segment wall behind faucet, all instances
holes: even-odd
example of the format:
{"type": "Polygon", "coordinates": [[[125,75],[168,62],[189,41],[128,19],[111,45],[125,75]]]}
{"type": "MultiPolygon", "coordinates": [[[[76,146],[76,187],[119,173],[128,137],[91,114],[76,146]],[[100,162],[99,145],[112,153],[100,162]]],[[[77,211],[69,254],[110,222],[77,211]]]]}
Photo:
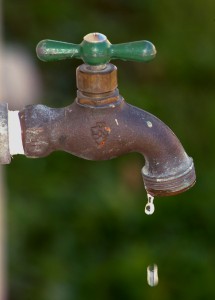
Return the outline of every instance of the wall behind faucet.
{"type": "MultiPolygon", "coordinates": [[[[151,218],[144,214],[146,196],[140,173],[145,160],[137,154],[132,154],[106,162],[91,162],[82,160],[65,153],[55,153],[47,158],[32,160],[22,157],[14,157],[11,164],[6,167],[9,195],[7,212],[8,226],[8,273],[10,299],[34,300],[101,299],[142,299],[169,300],[175,298],[182,299],[213,299],[215,294],[214,279],[214,231],[215,227],[214,216],[215,203],[214,198],[215,163],[214,164],[215,94],[214,86],[215,66],[214,54],[215,50],[214,36],[215,26],[214,4],[212,0],[198,1],[184,0],[177,2],[162,0],[158,2],[135,0],[131,1],[83,0],[76,1],[24,0],[17,1],[7,0],[4,4],[4,31],[5,41],[22,44],[34,55],[37,41],[46,38],[80,43],[85,34],[96,31],[104,33],[112,43],[117,43],[143,39],[147,39],[155,43],[158,53],[155,61],[144,65],[139,63],[114,61],[118,68],[120,91],[127,101],[153,113],[170,126],[180,139],[186,150],[194,159],[197,173],[197,184],[193,189],[181,195],[169,198],[155,199],[156,212],[151,218]],[[158,263],[160,282],[154,290],[148,287],[146,281],[146,269],[149,263],[158,263]]],[[[75,69],[80,61],[65,61],[53,63],[44,63],[37,60],[35,55],[34,61],[40,70],[44,88],[44,96],[37,102],[58,107],[69,104],[75,98],[75,69]]]]}

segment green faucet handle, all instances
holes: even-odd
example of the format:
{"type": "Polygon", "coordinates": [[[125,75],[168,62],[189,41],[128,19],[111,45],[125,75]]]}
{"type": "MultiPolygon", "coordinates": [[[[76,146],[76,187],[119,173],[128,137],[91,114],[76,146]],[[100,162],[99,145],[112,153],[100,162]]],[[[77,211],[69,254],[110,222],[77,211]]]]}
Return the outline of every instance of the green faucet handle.
{"type": "Polygon", "coordinates": [[[113,45],[108,40],[106,36],[100,33],[90,33],[85,36],[81,44],[76,44],[57,41],[49,40],[43,40],[38,44],[36,49],[37,55],[42,61],[55,61],[59,60],[75,58],[82,59],[86,64],[94,66],[102,65],[108,63],[112,59],[117,59],[133,61],[144,62],[150,61],[154,58],[156,54],[156,50],[154,45],[150,42],[145,40],[113,45]]]}

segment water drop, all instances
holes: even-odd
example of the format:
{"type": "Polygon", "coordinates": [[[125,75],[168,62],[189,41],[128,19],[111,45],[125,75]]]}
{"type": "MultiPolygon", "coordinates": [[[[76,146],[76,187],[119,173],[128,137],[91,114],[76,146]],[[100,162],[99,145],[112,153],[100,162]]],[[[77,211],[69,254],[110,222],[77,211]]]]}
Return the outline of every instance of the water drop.
{"type": "Polygon", "coordinates": [[[158,268],[156,264],[152,265],[151,265],[147,267],[147,281],[149,285],[150,286],[152,287],[157,286],[159,281],[158,276],[158,268]]]}
{"type": "Polygon", "coordinates": [[[154,198],[152,195],[148,194],[147,195],[148,201],[145,207],[145,213],[148,215],[152,215],[154,213],[155,209],[155,207],[153,202],[154,198]]]}

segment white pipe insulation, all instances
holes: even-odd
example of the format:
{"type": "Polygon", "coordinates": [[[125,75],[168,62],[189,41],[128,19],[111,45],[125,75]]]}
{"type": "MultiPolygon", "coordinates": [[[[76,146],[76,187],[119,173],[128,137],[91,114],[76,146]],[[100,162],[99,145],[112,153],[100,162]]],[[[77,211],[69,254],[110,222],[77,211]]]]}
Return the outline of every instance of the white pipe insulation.
{"type": "Polygon", "coordinates": [[[24,154],[23,143],[22,145],[21,127],[20,123],[19,114],[18,116],[19,111],[8,111],[8,128],[9,146],[9,151],[11,156],[18,154],[24,154]]]}

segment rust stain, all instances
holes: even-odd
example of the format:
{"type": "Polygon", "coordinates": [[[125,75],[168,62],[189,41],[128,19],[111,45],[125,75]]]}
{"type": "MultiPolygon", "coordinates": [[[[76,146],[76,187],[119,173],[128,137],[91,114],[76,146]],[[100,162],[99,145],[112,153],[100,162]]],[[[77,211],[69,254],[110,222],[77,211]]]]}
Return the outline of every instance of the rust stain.
{"type": "Polygon", "coordinates": [[[98,147],[98,148],[102,148],[104,146],[109,134],[110,134],[111,130],[110,127],[106,126],[105,122],[98,122],[97,121],[96,126],[91,127],[91,132],[92,136],[96,143],[98,147]]]}
{"type": "Polygon", "coordinates": [[[110,127],[106,127],[104,128],[109,134],[111,131],[110,127]]]}

